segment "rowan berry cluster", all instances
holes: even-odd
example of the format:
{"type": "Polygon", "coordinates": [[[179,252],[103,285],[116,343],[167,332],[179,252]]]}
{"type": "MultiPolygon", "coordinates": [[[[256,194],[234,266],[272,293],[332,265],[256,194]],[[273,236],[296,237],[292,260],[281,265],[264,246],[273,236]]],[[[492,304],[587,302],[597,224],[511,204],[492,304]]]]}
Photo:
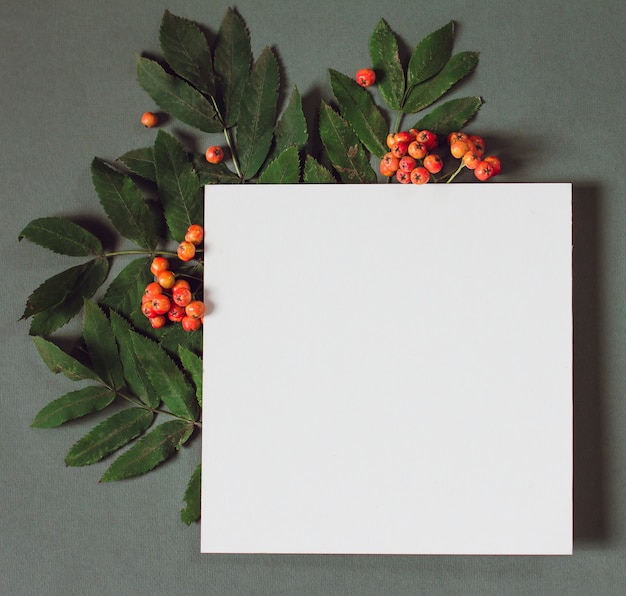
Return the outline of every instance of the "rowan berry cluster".
{"type": "MultiPolygon", "coordinates": [[[[380,163],[380,173],[389,178],[394,176],[399,183],[424,184],[432,180],[438,181],[435,175],[440,173],[444,164],[441,154],[434,151],[439,147],[439,138],[430,130],[409,130],[387,135],[386,143],[389,150],[383,157],[380,163]]],[[[459,132],[452,132],[447,138],[451,156],[461,161],[457,170],[438,178],[450,182],[465,167],[473,170],[477,179],[484,181],[500,172],[500,160],[494,156],[483,157],[485,149],[484,139],[477,135],[469,135],[459,132]]]]}
{"type": "MultiPolygon", "coordinates": [[[[142,299],[141,311],[149,320],[153,328],[157,329],[163,327],[168,321],[181,324],[185,331],[195,331],[201,327],[206,309],[202,300],[195,299],[188,281],[177,276],[170,268],[170,261],[165,256],[155,256],[151,264],[150,268],[155,280],[146,286],[142,299]]],[[[202,226],[195,224],[190,226],[183,242],[179,246],[178,255],[181,260],[188,261],[195,255],[195,247],[202,242],[204,232],[202,226]],[[183,256],[192,255],[188,258],[181,258],[181,248],[184,244],[183,256]],[[190,245],[193,250],[190,254],[186,245],[190,245]]]]}

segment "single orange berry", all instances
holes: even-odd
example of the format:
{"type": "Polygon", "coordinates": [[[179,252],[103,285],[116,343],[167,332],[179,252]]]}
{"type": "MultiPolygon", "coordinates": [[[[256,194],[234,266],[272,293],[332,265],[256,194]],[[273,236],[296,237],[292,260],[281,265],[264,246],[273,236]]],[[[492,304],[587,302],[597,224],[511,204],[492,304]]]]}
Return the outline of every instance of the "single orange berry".
{"type": "Polygon", "coordinates": [[[204,234],[204,230],[202,226],[198,224],[193,224],[189,226],[189,227],[187,232],[185,236],[185,240],[197,246],[202,242],[204,234]]]}
{"type": "Polygon", "coordinates": [[[374,84],[376,80],[376,75],[374,70],[370,68],[364,68],[358,70],[355,75],[355,79],[358,84],[363,87],[368,87],[374,84]]]}
{"type": "Polygon", "coordinates": [[[167,258],[160,256],[156,256],[153,260],[150,267],[150,271],[156,276],[160,273],[169,269],[169,262],[167,258]]]}
{"type": "Polygon", "coordinates": [[[224,151],[219,145],[214,145],[207,148],[205,155],[206,161],[212,164],[218,164],[222,162],[224,158],[224,151]]]}
{"type": "Polygon", "coordinates": [[[412,170],[410,174],[410,181],[414,184],[420,185],[427,183],[430,179],[430,174],[426,168],[422,166],[419,166],[412,170]]]}
{"type": "Polygon", "coordinates": [[[443,167],[443,163],[439,155],[432,153],[424,157],[423,165],[430,173],[435,174],[441,171],[443,167]]]}
{"type": "Polygon", "coordinates": [[[152,112],[147,111],[143,114],[141,118],[141,122],[145,127],[150,128],[155,127],[158,123],[158,119],[157,115],[152,112]]]}
{"type": "Polygon", "coordinates": [[[204,302],[197,300],[191,302],[185,307],[185,311],[187,316],[192,318],[199,319],[203,317],[205,313],[205,307],[204,302]]]}
{"type": "Polygon", "coordinates": [[[202,324],[202,320],[198,318],[193,318],[188,316],[184,316],[181,321],[182,328],[186,331],[190,332],[198,330],[202,324]]]}
{"type": "Polygon", "coordinates": [[[190,285],[188,281],[184,279],[180,278],[181,279],[177,279],[173,287],[172,288],[172,292],[175,292],[182,288],[190,289],[190,285]]]}
{"type": "Polygon", "coordinates": [[[147,285],[144,291],[144,295],[152,297],[163,293],[163,288],[156,282],[151,282],[151,283],[147,285]]]}
{"type": "Polygon", "coordinates": [[[184,317],[186,316],[184,306],[174,305],[173,304],[167,314],[169,320],[173,322],[181,322],[184,317]]]}
{"type": "Polygon", "coordinates": [[[419,141],[412,141],[408,147],[408,154],[416,160],[423,159],[426,155],[428,151],[426,145],[419,141]]]}
{"type": "Polygon", "coordinates": [[[172,288],[176,280],[175,275],[172,271],[168,270],[160,272],[157,276],[157,282],[162,288],[167,289],[172,288]]]}
{"type": "Polygon", "coordinates": [[[180,287],[172,290],[172,299],[175,304],[182,307],[186,307],[192,300],[192,296],[191,292],[188,288],[180,287]]]}
{"type": "Polygon", "coordinates": [[[184,241],[179,244],[177,251],[178,258],[182,261],[189,261],[195,257],[196,248],[194,244],[188,241],[184,241]]]}
{"type": "Polygon", "coordinates": [[[149,318],[150,323],[153,328],[157,329],[161,328],[166,324],[167,320],[164,315],[157,315],[149,318]]]}
{"type": "Polygon", "coordinates": [[[492,174],[493,176],[498,175],[501,171],[501,162],[499,158],[493,155],[489,155],[489,156],[484,157],[484,161],[488,162],[492,167],[493,172],[492,174]]]}

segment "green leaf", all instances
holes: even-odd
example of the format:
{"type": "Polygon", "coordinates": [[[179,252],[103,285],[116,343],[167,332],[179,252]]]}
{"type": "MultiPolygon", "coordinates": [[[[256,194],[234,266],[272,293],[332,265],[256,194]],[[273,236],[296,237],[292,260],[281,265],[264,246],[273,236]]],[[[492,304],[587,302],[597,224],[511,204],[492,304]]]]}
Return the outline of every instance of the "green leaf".
{"type": "Polygon", "coordinates": [[[165,350],[172,355],[177,355],[180,346],[184,346],[193,352],[200,354],[202,351],[202,344],[203,332],[202,328],[193,332],[185,332],[181,325],[166,326],[165,331],[162,335],[159,341],[159,345],[165,350]]]}
{"type": "Polygon", "coordinates": [[[240,168],[243,178],[247,180],[255,175],[265,160],[271,146],[276,117],[279,83],[279,69],[277,61],[270,48],[266,47],[253,66],[244,91],[245,100],[241,105],[236,138],[240,168]]]}
{"type": "Polygon", "coordinates": [[[61,373],[73,381],[88,379],[95,381],[99,381],[98,376],[92,371],[80,362],[65,352],[54,343],[41,337],[34,337],[33,341],[42,359],[49,369],[56,374],[61,373]]]}
{"type": "Polygon", "coordinates": [[[152,182],[156,182],[156,177],[154,165],[154,155],[152,146],[129,151],[118,158],[131,172],[143,178],[152,182]]]}
{"type": "Polygon", "coordinates": [[[294,146],[286,149],[276,158],[268,164],[259,177],[258,183],[281,184],[295,184],[299,182],[300,176],[300,162],[298,148],[294,146]]]}
{"type": "Polygon", "coordinates": [[[277,156],[289,147],[295,146],[300,150],[305,146],[308,140],[307,122],[303,110],[301,96],[297,87],[294,87],[288,104],[276,125],[274,133],[275,141],[274,155],[277,156]]]}
{"type": "Polygon", "coordinates": [[[375,183],[377,179],[376,175],[369,162],[361,143],[346,121],[333,111],[330,106],[323,102],[320,113],[320,135],[334,168],[336,169],[344,183],[375,183]]]}
{"type": "Polygon", "coordinates": [[[198,180],[201,185],[214,184],[237,184],[241,182],[240,178],[232,171],[228,167],[224,162],[217,164],[211,164],[207,162],[203,155],[195,155],[193,161],[193,165],[198,177],[198,180]]]}
{"type": "Polygon", "coordinates": [[[160,44],[166,60],[171,68],[180,76],[188,81],[198,89],[210,96],[215,96],[215,86],[211,53],[206,38],[196,24],[186,19],[177,16],[166,10],[162,19],[160,29],[160,44]]]}
{"type": "Polygon", "coordinates": [[[196,396],[199,406],[202,407],[202,394],[203,372],[203,365],[202,358],[198,356],[185,346],[179,344],[178,353],[184,369],[190,376],[196,388],[196,396]]]}
{"type": "Polygon", "coordinates": [[[96,255],[102,253],[102,245],[99,239],[79,225],[66,219],[55,217],[46,217],[33,220],[20,232],[18,240],[25,238],[45,248],[57,253],[69,256],[83,256],[96,255]]]}
{"type": "Polygon", "coordinates": [[[101,482],[114,481],[141,475],[148,472],[172,456],[191,436],[194,427],[192,423],[180,420],[171,420],[158,426],[138,441],[127,451],[118,457],[105,472],[101,478],[101,482]]]}
{"type": "Polygon", "coordinates": [[[122,365],[124,374],[124,378],[128,387],[136,397],[149,407],[156,408],[160,405],[161,399],[159,392],[152,383],[143,363],[136,353],[135,348],[130,336],[134,331],[130,324],[114,311],[110,311],[110,320],[113,331],[118,344],[120,358],[122,365]]]}
{"type": "Polygon", "coordinates": [[[309,155],[306,155],[303,178],[304,183],[323,184],[336,183],[336,180],[330,171],[320,164],[316,159],[309,155]]]}
{"type": "Polygon", "coordinates": [[[414,50],[410,59],[407,72],[407,86],[410,88],[430,78],[439,72],[443,68],[450,58],[452,51],[454,35],[454,25],[451,20],[448,24],[430,34],[419,43],[414,50]]]}
{"type": "Polygon", "coordinates": [[[186,505],[181,511],[181,520],[188,525],[200,519],[201,511],[201,465],[198,465],[191,476],[184,495],[184,500],[186,505]]]}
{"type": "Polygon", "coordinates": [[[222,126],[217,113],[211,102],[197,90],[182,79],[169,74],[155,61],[142,57],[137,57],[137,79],[142,88],[146,91],[159,107],[181,121],[204,132],[212,133],[222,131],[222,126]]]}
{"type": "Polygon", "coordinates": [[[342,117],[348,122],[366,148],[378,158],[382,158],[389,149],[382,142],[387,136],[388,128],[384,118],[379,109],[375,104],[371,94],[365,89],[357,84],[355,80],[333,69],[329,69],[332,88],[340,109],[342,117]]]}
{"type": "Polygon", "coordinates": [[[249,35],[244,22],[236,12],[229,7],[226,13],[219,30],[216,42],[214,56],[214,67],[216,75],[217,98],[222,110],[222,114],[226,127],[231,127],[236,124],[239,116],[240,106],[252,59],[252,54],[249,35]]]}
{"type": "Polygon", "coordinates": [[[84,304],[83,329],[83,337],[88,350],[93,368],[103,382],[117,390],[123,385],[124,381],[122,365],[119,357],[117,345],[110,322],[104,312],[95,303],[85,299],[84,304]]]}
{"type": "Polygon", "coordinates": [[[174,239],[178,242],[183,241],[188,228],[192,224],[203,224],[203,210],[202,189],[189,157],[174,137],[162,130],[158,130],[154,147],[154,153],[157,183],[167,225],[174,239]]]}
{"type": "Polygon", "coordinates": [[[135,407],[131,407],[115,414],[95,427],[86,435],[74,444],[65,459],[66,466],[83,466],[95,463],[127,444],[148,429],[153,422],[154,414],[147,409],[135,407]]]}
{"type": "Polygon", "coordinates": [[[414,113],[422,110],[432,104],[443,95],[455,84],[472,71],[478,63],[479,54],[476,52],[460,52],[452,57],[439,73],[430,79],[412,88],[406,100],[403,110],[404,113],[414,113]]]}
{"type": "Polygon", "coordinates": [[[102,410],[112,403],[116,396],[115,392],[103,386],[88,386],[69,393],[47,404],[36,416],[31,425],[36,428],[52,428],[94,412],[102,410]]]}
{"type": "Polygon", "coordinates": [[[109,166],[101,159],[95,158],[92,162],[91,169],[93,185],[98,195],[102,206],[113,225],[121,235],[142,247],[150,250],[154,249],[158,241],[157,232],[157,221],[137,187],[129,176],[115,170],[109,166]]]}
{"type": "Polygon", "coordinates": [[[129,316],[134,313],[139,313],[141,308],[141,299],[148,284],[153,281],[153,275],[149,270],[151,259],[143,257],[131,261],[116,277],[109,285],[103,298],[101,304],[127,316],[129,316]]]}
{"type": "Polygon", "coordinates": [[[372,61],[372,66],[376,73],[377,81],[377,86],[385,103],[393,110],[399,110],[402,106],[402,101],[405,89],[405,74],[400,60],[397,39],[385,21],[381,19],[375,28],[370,39],[369,48],[372,61]]]}
{"type": "Polygon", "coordinates": [[[171,413],[187,420],[193,421],[197,419],[199,412],[193,389],[182,372],[161,346],[152,340],[131,331],[129,335],[138,367],[142,369],[154,388],[158,391],[160,397],[171,413]]]}
{"type": "Polygon", "coordinates": [[[449,101],[436,108],[417,122],[414,127],[419,130],[427,129],[437,134],[446,135],[452,132],[460,130],[478,111],[482,103],[481,97],[464,97],[449,101]]]}

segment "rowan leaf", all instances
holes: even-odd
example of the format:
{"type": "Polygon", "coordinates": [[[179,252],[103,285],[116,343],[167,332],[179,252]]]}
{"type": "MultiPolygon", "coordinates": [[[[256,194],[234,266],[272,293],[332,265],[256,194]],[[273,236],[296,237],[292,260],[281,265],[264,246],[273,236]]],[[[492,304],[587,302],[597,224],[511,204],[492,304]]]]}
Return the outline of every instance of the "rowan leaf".
{"type": "Polygon", "coordinates": [[[166,60],[171,68],[180,76],[188,81],[198,89],[210,96],[215,96],[215,87],[212,58],[206,38],[197,25],[191,21],[177,16],[166,10],[161,21],[160,32],[160,44],[166,60]]]}
{"type": "Polygon", "coordinates": [[[52,401],[39,411],[30,427],[39,428],[51,428],[59,426],[68,421],[76,419],[105,408],[113,402],[116,396],[115,392],[106,387],[100,385],[94,386],[92,385],[70,392],[63,396],[52,401]]]}
{"type": "Polygon", "coordinates": [[[92,161],[91,170],[93,184],[103,208],[111,222],[120,234],[144,248],[151,250],[155,248],[158,240],[157,232],[158,226],[156,218],[133,181],[129,176],[113,169],[98,157],[92,161]]]}
{"type": "Polygon", "coordinates": [[[272,161],[267,165],[259,177],[258,183],[275,184],[295,184],[299,182],[300,178],[300,162],[298,148],[294,146],[286,149],[272,161]]]}
{"type": "Polygon", "coordinates": [[[446,135],[452,132],[460,130],[469,120],[475,116],[483,102],[480,97],[463,97],[448,101],[420,119],[413,127],[419,130],[427,129],[437,134],[446,135]]]}
{"type": "Polygon", "coordinates": [[[237,174],[229,169],[227,165],[223,162],[216,164],[212,164],[207,162],[203,155],[195,155],[193,161],[193,165],[198,177],[198,180],[201,185],[214,184],[236,184],[242,182],[237,174]]]}
{"type": "Polygon", "coordinates": [[[37,336],[32,339],[42,359],[52,373],[56,374],[61,373],[73,381],[87,379],[95,381],[99,381],[98,375],[76,359],[65,352],[54,343],[42,337],[37,336]]]}
{"type": "Polygon", "coordinates": [[[101,478],[101,482],[114,481],[138,476],[148,472],[171,457],[189,438],[193,432],[194,427],[193,423],[180,420],[172,420],[161,424],[140,439],[129,449],[118,457],[105,472],[101,478]]]}
{"type": "Polygon", "coordinates": [[[156,177],[154,163],[154,155],[152,146],[129,151],[118,158],[131,172],[143,178],[152,182],[156,182],[156,177]]]}
{"type": "Polygon", "coordinates": [[[358,84],[355,80],[333,69],[329,69],[332,88],[342,116],[350,125],[366,148],[378,158],[382,158],[389,149],[382,142],[387,136],[388,128],[384,118],[369,92],[358,84]]]}
{"type": "Polygon", "coordinates": [[[54,275],[46,280],[28,297],[24,312],[21,319],[25,319],[36,314],[61,303],[72,294],[84,269],[85,265],[81,264],[54,275]]]}
{"type": "Polygon", "coordinates": [[[100,303],[124,315],[129,316],[140,312],[141,306],[141,299],[144,293],[146,286],[153,281],[153,275],[149,270],[151,258],[146,257],[142,257],[129,262],[109,285],[103,298],[100,303]]]}
{"type": "Polygon", "coordinates": [[[182,242],[189,226],[203,223],[203,205],[202,188],[188,155],[173,136],[160,129],[156,137],[154,148],[154,154],[157,184],[164,212],[165,220],[173,238],[178,242],[182,242]]]}
{"type": "Polygon", "coordinates": [[[219,28],[214,54],[214,69],[217,76],[216,84],[217,98],[220,105],[225,126],[232,127],[237,123],[245,85],[247,80],[252,59],[252,54],[249,35],[244,22],[238,14],[229,7],[219,28]]]}
{"type": "Polygon", "coordinates": [[[306,183],[321,184],[336,183],[336,180],[330,171],[319,163],[316,159],[309,155],[307,155],[305,161],[303,177],[303,182],[306,183]]]}
{"type": "Polygon", "coordinates": [[[203,372],[203,363],[202,358],[197,355],[184,345],[179,345],[178,350],[178,354],[182,365],[184,369],[189,375],[196,388],[196,398],[200,407],[202,407],[202,394],[203,372]]]}
{"type": "Polygon", "coordinates": [[[266,47],[252,67],[251,71],[244,90],[245,101],[241,103],[240,111],[236,134],[239,163],[243,178],[247,180],[255,176],[267,157],[271,146],[276,117],[279,85],[279,70],[278,63],[270,48],[266,47]]]}
{"type": "Polygon", "coordinates": [[[38,245],[57,253],[69,256],[85,256],[102,254],[102,245],[99,239],[81,226],[63,218],[53,217],[45,217],[32,220],[20,233],[18,240],[25,238],[38,245]]]}
{"type": "Polygon", "coordinates": [[[184,498],[186,505],[180,512],[181,520],[188,525],[199,520],[201,513],[201,463],[195,469],[189,481],[185,491],[184,498]]]}
{"type": "Polygon", "coordinates": [[[451,21],[444,26],[430,34],[418,43],[412,54],[408,65],[407,74],[407,87],[410,88],[434,76],[443,68],[450,58],[452,51],[454,35],[454,23],[451,21]]]}
{"type": "Polygon", "coordinates": [[[443,95],[454,85],[471,72],[478,63],[479,56],[478,52],[468,52],[459,53],[452,56],[442,70],[432,78],[412,88],[408,95],[403,108],[403,113],[413,113],[421,111],[433,103],[443,95]]]}
{"type": "Polygon", "coordinates": [[[88,350],[93,369],[104,383],[115,389],[121,388],[124,383],[123,371],[114,334],[109,320],[103,311],[90,300],[84,299],[83,336],[88,350]]]}
{"type": "Polygon", "coordinates": [[[393,110],[399,110],[402,106],[402,100],[405,89],[405,75],[400,59],[397,38],[386,22],[382,18],[375,28],[370,39],[369,45],[370,55],[377,79],[377,86],[385,103],[393,110]]]}
{"type": "Polygon", "coordinates": [[[164,332],[159,339],[159,345],[172,356],[176,356],[181,345],[186,347],[194,353],[202,353],[202,347],[203,333],[202,328],[191,333],[184,330],[181,325],[171,325],[166,327],[164,332]]]}
{"type": "Polygon", "coordinates": [[[308,141],[308,137],[307,122],[303,110],[301,96],[297,87],[294,87],[288,103],[280,118],[276,124],[274,134],[275,139],[274,156],[278,155],[291,146],[295,146],[299,149],[302,149],[308,141]]]}
{"type": "Polygon", "coordinates": [[[159,107],[181,121],[204,132],[212,133],[222,131],[222,126],[219,117],[212,103],[201,93],[182,79],[166,72],[156,61],[143,57],[137,57],[137,79],[142,88],[146,91],[159,107]]]}
{"type": "Polygon", "coordinates": [[[375,183],[377,179],[376,175],[358,138],[347,122],[328,105],[323,102],[320,114],[320,135],[333,166],[336,170],[344,183],[375,183]]]}

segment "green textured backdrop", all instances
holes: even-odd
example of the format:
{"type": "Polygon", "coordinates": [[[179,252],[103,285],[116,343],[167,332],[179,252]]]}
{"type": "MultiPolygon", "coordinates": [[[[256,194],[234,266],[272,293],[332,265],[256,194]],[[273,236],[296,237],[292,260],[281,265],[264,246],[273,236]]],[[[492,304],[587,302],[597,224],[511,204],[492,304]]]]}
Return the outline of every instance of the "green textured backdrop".
{"type": "MultiPolygon", "coordinates": [[[[1,521],[0,594],[34,594],[252,594],[601,595],[621,594],[626,578],[625,493],[626,463],[626,290],[626,186],[624,182],[624,70],[626,15],[622,0],[593,3],[582,0],[484,0],[480,3],[407,1],[238,2],[235,6],[248,23],[256,56],[266,44],[277,49],[289,87],[297,83],[310,109],[330,94],[327,67],[350,73],[369,62],[367,42],[380,16],[410,45],[452,18],[457,24],[455,50],[481,50],[481,64],[458,92],[481,95],[487,100],[471,129],[484,135],[491,149],[504,159],[502,182],[572,182],[574,186],[575,442],[575,540],[573,557],[200,556],[198,525],[188,528],[178,521],[182,489],[199,456],[199,443],[179,455],[179,461],[137,480],[98,486],[103,468],[71,469],[64,466],[62,456],[83,430],[75,425],[49,431],[29,429],[32,418],[44,403],[68,390],[67,380],[51,376],[36,354],[24,323],[18,323],[26,296],[64,262],[27,243],[17,244],[18,233],[31,218],[46,215],[71,215],[78,220],[103,220],[90,180],[89,165],[93,157],[111,158],[151,142],[154,135],[139,124],[140,113],[154,106],[135,81],[135,54],[158,51],[158,26],[164,9],[200,22],[215,33],[229,2],[206,0],[141,1],[137,0],[3,0],[0,6],[0,110],[3,300],[5,310],[1,325],[3,390],[0,403],[1,521]]],[[[201,149],[207,139],[189,139],[201,149]]]]}

